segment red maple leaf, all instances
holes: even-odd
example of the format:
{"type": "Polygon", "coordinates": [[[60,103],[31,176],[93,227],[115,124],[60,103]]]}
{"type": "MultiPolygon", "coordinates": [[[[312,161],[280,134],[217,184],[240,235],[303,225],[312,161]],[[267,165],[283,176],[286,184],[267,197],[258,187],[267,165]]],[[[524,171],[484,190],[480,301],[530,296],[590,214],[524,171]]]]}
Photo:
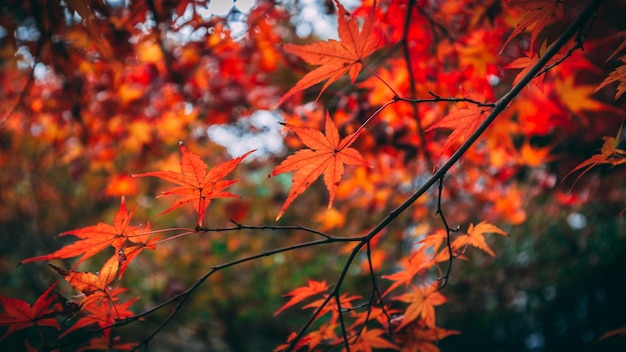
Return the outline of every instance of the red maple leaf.
{"type": "Polygon", "coordinates": [[[255,150],[252,150],[239,157],[220,164],[207,171],[208,167],[199,156],[189,151],[182,142],[179,142],[179,147],[181,151],[182,155],[180,163],[181,172],[169,171],[157,171],[132,175],[134,177],[139,177],[152,176],[161,178],[169,182],[180,185],[158,196],[174,195],[180,197],[174,204],[160,214],[161,215],[188,204],[192,205],[198,214],[197,226],[202,226],[202,222],[205,214],[206,209],[209,205],[211,199],[229,197],[240,197],[238,195],[222,191],[226,188],[237,182],[237,180],[220,180],[229,173],[248,155],[255,150]]]}
{"type": "Polygon", "coordinates": [[[290,300],[274,313],[275,316],[284,310],[306,299],[307,298],[327,291],[329,287],[328,286],[325,280],[323,281],[308,280],[308,286],[302,287],[297,288],[283,296],[291,296],[290,300]]]}
{"type": "MultiPolygon", "coordinates": [[[[81,305],[81,310],[84,315],[77,319],[74,324],[62,333],[59,337],[61,338],[69,334],[74,331],[96,324],[98,328],[104,328],[113,324],[118,320],[131,317],[135,314],[128,308],[140,298],[138,297],[133,298],[123,303],[119,303],[118,295],[128,290],[118,288],[109,292],[110,300],[106,301],[101,299],[93,300],[85,300],[81,305]]],[[[107,329],[104,334],[109,334],[111,330],[107,329]]]]}
{"type": "Polygon", "coordinates": [[[288,52],[297,55],[309,64],[320,66],[304,76],[277,102],[276,106],[280,105],[289,97],[295,93],[305,89],[323,81],[328,80],[322,88],[318,96],[322,94],[327,87],[347,72],[353,84],[363,67],[362,60],[376,50],[378,45],[379,30],[375,25],[375,18],[373,10],[367,16],[360,31],[358,19],[350,16],[343,6],[335,0],[338,10],[338,34],[340,41],[332,40],[305,45],[299,45],[285,44],[284,49],[288,52]]]}
{"type": "Polygon", "coordinates": [[[320,175],[324,174],[324,182],[330,194],[328,208],[332,207],[336,192],[337,186],[344,173],[344,164],[355,165],[367,165],[366,161],[356,149],[350,147],[357,137],[354,133],[340,140],[338,129],[327,112],[325,126],[325,135],[316,129],[308,127],[301,127],[285,124],[286,127],[295,132],[300,139],[309,149],[303,149],[288,157],[272,170],[270,177],[286,172],[295,171],[292,181],[292,185],[288,197],[280,210],[276,220],[280,219],[285,210],[293,201],[299,195],[315,181],[320,175]]]}
{"type": "MultiPolygon", "coordinates": [[[[535,53],[531,50],[525,52],[526,57],[520,57],[514,60],[504,67],[504,69],[522,69],[517,75],[513,81],[513,85],[515,85],[527,74],[545,53],[547,50],[547,44],[545,41],[540,48],[539,53],[535,53]]],[[[563,59],[564,55],[562,54],[556,54],[549,60],[546,66],[550,66],[563,59]]],[[[534,78],[538,87],[543,88],[543,81],[545,77],[545,74],[541,74],[540,76],[534,78]]]]}
{"type": "Polygon", "coordinates": [[[517,6],[523,9],[524,16],[502,46],[501,52],[513,38],[520,34],[523,31],[532,26],[530,45],[531,50],[534,46],[535,40],[542,29],[547,25],[554,22],[555,18],[558,19],[562,18],[564,14],[563,3],[562,1],[550,0],[525,0],[516,2],[517,6]]]}
{"type": "Polygon", "coordinates": [[[143,238],[149,229],[149,225],[144,228],[138,226],[134,227],[129,225],[134,213],[134,209],[128,212],[125,203],[125,198],[122,196],[119,210],[115,217],[112,225],[103,223],[74,230],[63,232],[59,236],[71,235],[80,238],[75,242],[65,246],[50,254],[26,259],[21,261],[20,264],[43,260],[64,259],[82,255],[81,259],[74,265],[73,269],[89,258],[93,256],[109,246],[115,247],[117,253],[125,246],[127,239],[131,242],[137,242],[137,238],[143,238]]]}
{"type": "MultiPolygon", "coordinates": [[[[455,330],[448,330],[436,327],[427,327],[423,321],[418,321],[408,325],[401,331],[394,335],[395,339],[403,349],[403,351],[426,352],[439,352],[438,341],[448,336],[460,334],[460,332],[455,330]]],[[[399,317],[392,320],[392,327],[399,317]]]]}
{"type": "MultiPolygon", "coordinates": [[[[427,132],[437,128],[442,128],[453,129],[452,133],[450,134],[445,143],[442,150],[442,154],[451,147],[454,142],[458,139],[465,140],[475,131],[488,115],[489,109],[485,107],[477,106],[476,104],[466,103],[467,107],[456,110],[443,117],[443,118],[426,129],[427,132]]],[[[484,97],[477,97],[476,95],[470,94],[471,98],[484,103],[484,97]]]]}
{"type": "Polygon", "coordinates": [[[57,285],[55,284],[48,288],[45,292],[41,294],[32,306],[23,300],[2,296],[0,294],[0,304],[3,308],[4,312],[0,314],[0,326],[5,326],[9,329],[0,337],[0,341],[15,332],[33,326],[46,326],[53,327],[60,331],[60,326],[55,316],[52,304],[56,300],[56,295],[50,295],[51,291],[57,285]]]}

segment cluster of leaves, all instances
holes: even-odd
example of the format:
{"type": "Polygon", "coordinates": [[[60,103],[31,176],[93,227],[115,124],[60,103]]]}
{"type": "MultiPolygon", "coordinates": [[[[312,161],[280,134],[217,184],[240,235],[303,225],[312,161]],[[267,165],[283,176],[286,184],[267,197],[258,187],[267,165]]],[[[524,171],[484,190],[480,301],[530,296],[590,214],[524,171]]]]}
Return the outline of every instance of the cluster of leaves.
{"type": "MultiPolygon", "coordinates": [[[[113,169],[117,147],[142,154],[138,160],[175,141],[184,131],[237,120],[244,110],[282,108],[287,145],[297,150],[270,171],[270,178],[294,171],[290,188],[275,220],[294,221],[310,217],[311,209],[293,209],[321,175],[328,194],[328,210],[315,217],[320,230],[298,225],[244,225],[233,219],[231,226],[208,228],[206,211],[212,199],[239,197],[225,190],[238,181],[224,179],[254,151],[209,168],[203,159],[180,142],[180,171],[156,171],[121,177],[113,171],[108,195],[136,195],[136,177],[153,176],[177,185],[160,195],[177,197],[161,215],[190,204],[196,217],[193,226],[157,229],[130,225],[135,210],[128,211],[124,196],[112,225],[103,223],[60,233],[78,239],[51,253],[22,260],[21,264],[81,257],[68,269],[49,264],[81,297],[69,300],[55,290],[56,281],[31,305],[22,300],[0,296],[0,325],[9,327],[0,339],[27,328],[62,330],[52,343],[41,337],[39,347],[58,348],[88,340],[80,349],[131,350],[145,346],[163,329],[203,283],[222,269],[300,249],[342,243],[340,272],[333,283],[314,279],[284,295],[289,298],[276,315],[298,305],[312,311],[300,330],[292,333],[277,351],[341,347],[346,350],[400,349],[410,351],[438,351],[437,341],[460,332],[439,327],[435,308],[447,302],[441,289],[448,283],[454,259],[468,260],[467,248],[474,247],[494,257],[485,234],[509,235],[494,222],[517,225],[526,219],[518,175],[536,168],[538,181],[555,177],[543,166],[556,158],[555,151],[566,152],[554,143],[592,123],[592,116],[606,114],[601,131],[616,129],[623,110],[590,96],[619,80],[615,100],[624,93],[623,65],[591,85],[580,82],[598,69],[594,62],[603,50],[583,55],[582,47],[604,45],[592,34],[607,22],[612,44],[623,36],[609,21],[591,21],[602,1],[592,0],[583,8],[575,1],[480,2],[464,1],[442,5],[437,2],[387,1],[362,4],[350,13],[336,0],[338,39],[298,45],[289,43],[280,48],[271,23],[287,17],[274,3],[260,2],[248,18],[250,40],[241,44],[232,39],[223,22],[207,23],[197,11],[198,2],[158,3],[149,0],[113,9],[97,2],[54,3],[43,13],[35,12],[39,37],[30,46],[35,58],[28,76],[19,76],[19,58],[8,59],[6,72],[20,77],[22,84],[5,87],[7,100],[14,102],[3,123],[17,144],[32,133],[61,153],[75,178],[84,171],[80,161],[91,160],[90,168],[113,169]],[[138,298],[125,298],[132,287],[123,287],[122,277],[145,249],[161,251],[161,244],[196,234],[262,230],[299,232],[318,238],[266,250],[212,266],[190,287],[138,314],[129,308],[138,298]],[[149,33],[135,33],[133,25],[150,20],[175,27],[211,28],[198,40],[191,40],[171,51],[159,24],[149,33]],[[172,313],[148,336],[124,343],[114,328],[143,319],[172,304],[172,313]],[[300,70],[296,57],[315,67],[279,96],[269,74],[278,71],[277,59],[300,70]],[[347,290],[353,266],[360,262],[369,284],[364,294],[347,290]],[[34,67],[46,61],[63,82],[38,83],[34,67]],[[78,271],[79,265],[100,257],[102,251],[107,258],[97,271],[78,271]],[[394,253],[383,237],[409,244],[394,253]],[[311,106],[308,89],[324,81],[311,106]],[[54,34],[68,29],[67,42],[54,42],[54,34]],[[81,329],[92,331],[82,338],[63,339],[81,329]],[[132,69],[122,69],[120,56],[136,64],[132,69]],[[384,262],[397,254],[397,267],[384,266],[384,262]],[[46,96],[73,94],[69,102],[46,96]],[[54,13],[66,10],[75,15],[68,20],[54,13]],[[105,123],[96,117],[103,110],[112,118],[105,123]],[[76,96],[86,85],[89,99],[76,96]],[[437,215],[423,227],[428,211],[437,215]],[[58,54],[60,46],[71,46],[64,56],[58,54]],[[97,34],[109,20],[112,29],[97,34]],[[467,223],[463,231],[448,224],[467,223]],[[204,122],[199,118],[209,111],[213,115],[204,122]],[[343,232],[341,237],[326,232],[333,229],[343,232]],[[59,321],[71,322],[63,331],[59,321]],[[362,221],[363,213],[376,222],[362,221]],[[428,192],[438,183],[438,192],[428,192]]],[[[620,129],[615,137],[606,137],[600,152],[572,169],[587,171],[599,164],[626,164],[620,129]]],[[[624,42],[604,60],[613,60],[625,47],[624,42]]],[[[3,17],[4,28],[18,27],[3,17]]],[[[136,161],[132,167],[143,171],[144,163],[136,161]]]]}

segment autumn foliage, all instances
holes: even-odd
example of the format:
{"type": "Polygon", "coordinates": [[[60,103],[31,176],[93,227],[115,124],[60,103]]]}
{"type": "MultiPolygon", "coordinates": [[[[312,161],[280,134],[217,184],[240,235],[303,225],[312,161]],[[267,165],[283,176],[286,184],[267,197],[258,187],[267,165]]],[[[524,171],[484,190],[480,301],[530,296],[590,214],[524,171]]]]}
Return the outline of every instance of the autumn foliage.
{"type": "MultiPolygon", "coordinates": [[[[543,196],[558,207],[580,207],[595,202],[613,202],[605,217],[623,226],[624,202],[626,49],[623,14],[626,4],[619,0],[557,1],[364,1],[348,11],[339,0],[324,2],[336,26],[330,40],[298,32],[297,4],[260,0],[245,11],[233,4],[223,16],[211,14],[213,1],[35,1],[0,4],[1,13],[0,164],[3,170],[0,217],[13,232],[31,218],[37,238],[6,271],[37,270],[30,287],[41,287],[40,293],[14,298],[0,294],[0,339],[26,350],[137,350],[147,347],[174,325],[193,318],[228,322],[235,314],[226,302],[239,294],[274,312],[262,318],[280,322],[281,343],[274,343],[275,351],[310,350],[371,351],[375,350],[440,351],[440,342],[465,333],[454,325],[453,311],[443,311],[462,265],[477,261],[489,267],[532,215],[528,203],[543,196]],[[207,309],[206,315],[188,307],[196,300],[207,309]],[[274,298],[269,304],[258,296],[266,293],[274,298]],[[148,328],[125,330],[144,323],[148,328]]],[[[625,333],[621,325],[596,336],[606,340],[625,333]]]]}

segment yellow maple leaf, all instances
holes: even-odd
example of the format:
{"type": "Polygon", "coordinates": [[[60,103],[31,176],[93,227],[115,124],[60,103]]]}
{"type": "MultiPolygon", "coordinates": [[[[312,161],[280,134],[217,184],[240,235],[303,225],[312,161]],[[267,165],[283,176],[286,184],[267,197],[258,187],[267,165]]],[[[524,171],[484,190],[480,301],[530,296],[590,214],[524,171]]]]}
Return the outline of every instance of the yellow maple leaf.
{"type": "Polygon", "coordinates": [[[555,89],[561,100],[568,109],[574,113],[578,114],[584,111],[597,111],[611,109],[608,105],[602,103],[590,97],[590,96],[597,89],[590,85],[585,85],[575,84],[574,77],[569,76],[562,81],[556,81],[555,85],[555,89]]]}

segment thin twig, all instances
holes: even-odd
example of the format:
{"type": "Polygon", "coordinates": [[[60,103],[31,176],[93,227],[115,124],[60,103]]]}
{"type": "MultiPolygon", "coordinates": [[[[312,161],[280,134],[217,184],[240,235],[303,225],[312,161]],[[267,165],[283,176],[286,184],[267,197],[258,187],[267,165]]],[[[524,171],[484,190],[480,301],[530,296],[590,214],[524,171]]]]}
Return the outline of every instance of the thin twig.
{"type": "Polygon", "coordinates": [[[442,206],[441,205],[443,186],[444,174],[439,180],[438,195],[436,216],[437,215],[439,216],[445,228],[446,234],[446,241],[447,247],[449,254],[449,261],[447,270],[445,274],[444,273],[440,279],[441,281],[440,289],[444,288],[447,284],[451,271],[453,260],[456,256],[453,253],[450,240],[452,232],[458,232],[459,228],[454,229],[450,227],[444,215],[442,206]]]}
{"type": "Polygon", "coordinates": [[[411,99],[400,97],[394,97],[394,100],[403,101],[419,104],[419,103],[438,102],[461,102],[470,103],[475,105],[479,107],[487,107],[494,108],[496,104],[494,103],[484,103],[473,99],[467,98],[462,97],[462,98],[449,97],[447,98],[439,96],[433,92],[429,92],[429,94],[434,97],[430,99],[411,99]]]}

